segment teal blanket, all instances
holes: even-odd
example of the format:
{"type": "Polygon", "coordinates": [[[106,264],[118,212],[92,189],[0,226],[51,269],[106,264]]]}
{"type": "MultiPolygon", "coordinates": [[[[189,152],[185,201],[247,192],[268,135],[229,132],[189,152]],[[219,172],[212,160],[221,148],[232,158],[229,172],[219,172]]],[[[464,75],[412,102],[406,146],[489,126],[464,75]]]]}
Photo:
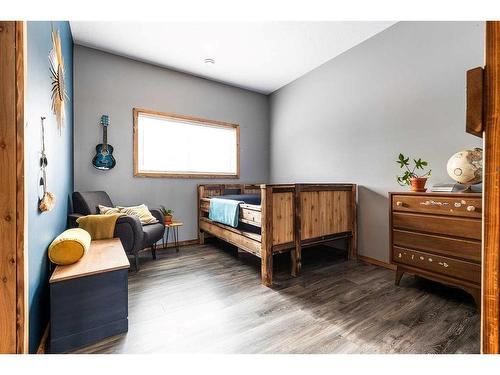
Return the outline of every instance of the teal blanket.
{"type": "Polygon", "coordinates": [[[210,202],[209,213],[209,219],[213,221],[228,225],[236,228],[239,223],[239,205],[245,202],[241,201],[233,200],[217,198],[211,198],[210,202]]]}

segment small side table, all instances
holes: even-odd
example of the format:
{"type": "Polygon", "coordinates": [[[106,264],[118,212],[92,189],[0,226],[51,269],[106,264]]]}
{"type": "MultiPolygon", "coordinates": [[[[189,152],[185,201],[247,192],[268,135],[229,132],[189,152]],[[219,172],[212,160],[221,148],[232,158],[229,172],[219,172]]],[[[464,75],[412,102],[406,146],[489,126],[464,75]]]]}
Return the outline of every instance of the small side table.
{"type": "Polygon", "coordinates": [[[179,221],[172,221],[171,223],[167,224],[165,224],[166,230],[166,240],[164,236],[163,241],[163,248],[167,248],[168,246],[168,241],[170,232],[172,229],[172,233],[175,247],[176,247],[176,251],[179,252],[179,227],[183,226],[183,223],[179,221]]]}

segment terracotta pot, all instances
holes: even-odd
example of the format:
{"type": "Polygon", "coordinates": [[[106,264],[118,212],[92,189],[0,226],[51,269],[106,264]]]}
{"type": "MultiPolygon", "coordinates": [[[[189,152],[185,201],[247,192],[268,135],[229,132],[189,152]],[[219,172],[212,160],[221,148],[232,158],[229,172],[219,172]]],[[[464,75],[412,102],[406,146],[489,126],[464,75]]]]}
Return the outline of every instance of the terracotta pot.
{"type": "Polygon", "coordinates": [[[173,219],[172,215],[165,215],[164,218],[164,223],[167,224],[171,224],[172,222],[172,217],[173,219]]]}
{"type": "Polygon", "coordinates": [[[425,192],[427,189],[425,187],[427,179],[428,178],[422,177],[418,177],[416,178],[410,178],[411,188],[412,191],[417,192],[425,192]]]}

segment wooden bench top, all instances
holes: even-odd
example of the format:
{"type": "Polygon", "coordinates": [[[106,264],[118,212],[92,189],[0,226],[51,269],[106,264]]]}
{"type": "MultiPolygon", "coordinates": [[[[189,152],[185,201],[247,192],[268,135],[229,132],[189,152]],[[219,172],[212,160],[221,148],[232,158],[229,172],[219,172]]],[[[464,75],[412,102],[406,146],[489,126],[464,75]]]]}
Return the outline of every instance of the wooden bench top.
{"type": "Polygon", "coordinates": [[[120,240],[117,237],[112,239],[100,240],[92,241],[90,247],[84,257],[74,264],[63,266],[57,266],[48,282],[52,283],[107,272],[123,269],[127,269],[131,267],[120,240]]]}

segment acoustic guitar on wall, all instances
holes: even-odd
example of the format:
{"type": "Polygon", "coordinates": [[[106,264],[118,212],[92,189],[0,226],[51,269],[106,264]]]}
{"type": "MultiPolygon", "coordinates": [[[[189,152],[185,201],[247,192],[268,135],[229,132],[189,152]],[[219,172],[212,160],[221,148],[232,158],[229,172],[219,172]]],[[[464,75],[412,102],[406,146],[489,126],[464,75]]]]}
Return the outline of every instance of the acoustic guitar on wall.
{"type": "Polygon", "coordinates": [[[96,154],[92,161],[93,166],[97,169],[102,170],[107,170],[111,169],[116,165],[116,161],[112,154],[114,149],[111,145],[107,143],[107,128],[109,125],[109,115],[102,115],[101,118],[100,123],[103,127],[103,139],[102,143],[96,146],[96,154]]]}

